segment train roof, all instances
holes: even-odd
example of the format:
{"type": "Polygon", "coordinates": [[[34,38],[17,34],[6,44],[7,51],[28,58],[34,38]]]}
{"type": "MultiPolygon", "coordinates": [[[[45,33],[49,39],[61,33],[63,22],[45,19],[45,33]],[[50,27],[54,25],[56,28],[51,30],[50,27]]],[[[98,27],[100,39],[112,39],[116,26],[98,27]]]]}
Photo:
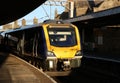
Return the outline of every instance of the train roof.
{"type": "MultiPolygon", "coordinates": [[[[43,22],[44,23],[30,25],[22,26],[18,28],[13,29],[2,32],[2,34],[5,34],[3,35],[8,34],[18,37],[24,32],[22,31],[24,31],[28,33],[31,35],[33,33],[30,32],[36,31],[40,28],[37,28],[41,26],[44,24],[53,24],[51,23],[58,24],[62,24],[67,23],[62,21],[62,20],[47,20],[43,22]],[[30,33],[31,33],[31,34],[30,34],[30,33]]],[[[68,21],[67,24],[69,24],[68,21]]]]}
{"type": "Polygon", "coordinates": [[[37,27],[42,26],[42,24],[33,24],[35,25],[30,25],[22,26],[18,28],[12,29],[5,32],[8,34],[10,34],[15,32],[27,30],[36,28],[37,27]]]}
{"type": "Polygon", "coordinates": [[[23,31],[30,32],[34,30],[37,30],[38,27],[42,26],[42,24],[33,24],[35,25],[30,25],[22,26],[18,28],[8,30],[1,33],[2,35],[9,34],[15,36],[20,36],[21,35],[23,31]]]}

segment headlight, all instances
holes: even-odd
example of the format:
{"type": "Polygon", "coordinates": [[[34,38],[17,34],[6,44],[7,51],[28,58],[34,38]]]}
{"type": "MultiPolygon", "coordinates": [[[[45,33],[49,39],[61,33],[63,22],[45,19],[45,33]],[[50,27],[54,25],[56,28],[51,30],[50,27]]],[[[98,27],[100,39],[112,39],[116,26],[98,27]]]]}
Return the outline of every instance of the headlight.
{"type": "Polygon", "coordinates": [[[47,52],[47,56],[55,56],[53,52],[49,51],[47,52]]]}
{"type": "Polygon", "coordinates": [[[75,56],[82,56],[82,54],[80,50],[76,52],[75,56]]]}

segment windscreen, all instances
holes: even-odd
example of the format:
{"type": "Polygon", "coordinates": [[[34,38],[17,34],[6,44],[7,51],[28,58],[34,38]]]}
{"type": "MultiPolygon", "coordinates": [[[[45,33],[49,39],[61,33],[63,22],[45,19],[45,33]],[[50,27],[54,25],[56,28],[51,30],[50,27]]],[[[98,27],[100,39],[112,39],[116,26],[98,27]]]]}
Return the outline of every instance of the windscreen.
{"type": "Polygon", "coordinates": [[[65,28],[61,27],[63,28],[48,28],[48,31],[50,43],[51,45],[56,46],[67,47],[65,46],[69,47],[67,46],[73,46],[77,44],[76,40],[75,29],[73,28],[65,28]]]}

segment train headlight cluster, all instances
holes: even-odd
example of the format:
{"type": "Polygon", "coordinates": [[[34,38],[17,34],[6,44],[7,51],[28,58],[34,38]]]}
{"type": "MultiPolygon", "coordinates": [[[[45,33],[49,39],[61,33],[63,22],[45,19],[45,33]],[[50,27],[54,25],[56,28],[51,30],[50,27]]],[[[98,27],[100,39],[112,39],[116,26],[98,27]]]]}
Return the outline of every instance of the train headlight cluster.
{"type": "Polygon", "coordinates": [[[76,52],[75,56],[82,56],[82,54],[80,50],[76,52]]]}
{"type": "Polygon", "coordinates": [[[53,52],[49,51],[47,52],[47,56],[55,56],[53,52]]]}

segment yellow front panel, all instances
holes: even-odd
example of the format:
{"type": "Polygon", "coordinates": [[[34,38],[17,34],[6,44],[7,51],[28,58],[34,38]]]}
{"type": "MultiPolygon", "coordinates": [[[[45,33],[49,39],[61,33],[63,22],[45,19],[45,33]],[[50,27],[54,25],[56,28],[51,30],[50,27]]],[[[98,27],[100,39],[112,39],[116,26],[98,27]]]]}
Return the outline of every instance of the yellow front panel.
{"type": "Polygon", "coordinates": [[[50,25],[48,24],[44,24],[43,27],[45,36],[46,44],[46,45],[49,50],[50,46],[50,43],[48,34],[47,27],[50,25]]]}
{"type": "Polygon", "coordinates": [[[65,58],[73,58],[74,57],[76,52],[77,52],[78,49],[77,46],[71,47],[57,47],[51,46],[51,51],[53,51],[57,58],[62,58],[60,59],[65,58]]]}
{"type": "Polygon", "coordinates": [[[46,24],[44,25],[43,26],[43,27],[45,35],[46,42],[47,46],[47,50],[53,52],[57,58],[65,59],[66,58],[74,58],[75,54],[78,50],[81,50],[80,42],[80,38],[78,30],[76,26],[72,25],[73,27],[74,28],[75,28],[76,35],[77,45],[68,47],[59,47],[50,45],[50,43],[48,33],[47,28],[49,25],[50,24],[46,24]]]}

